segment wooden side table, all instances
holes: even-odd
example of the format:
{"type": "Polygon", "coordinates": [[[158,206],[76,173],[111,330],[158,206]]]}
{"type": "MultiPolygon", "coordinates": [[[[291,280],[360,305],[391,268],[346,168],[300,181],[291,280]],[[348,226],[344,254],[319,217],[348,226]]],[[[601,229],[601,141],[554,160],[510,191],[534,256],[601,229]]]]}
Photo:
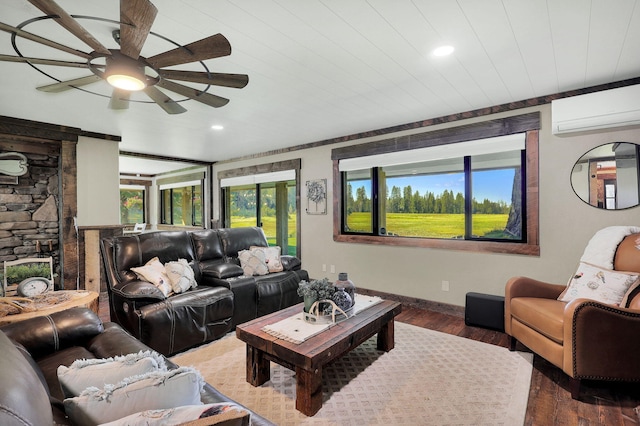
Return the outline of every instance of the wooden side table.
{"type": "Polygon", "coordinates": [[[0,326],[25,320],[30,318],[49,315],[53,313],[76,307],[86,307],[98,314],[99,300],[99,293],[93,291],[73,290],[60,290],[56,292],[60,292],[68,293],[71,295],[70,299],[52,306],[34,311],[0,317],[0,326]]]}

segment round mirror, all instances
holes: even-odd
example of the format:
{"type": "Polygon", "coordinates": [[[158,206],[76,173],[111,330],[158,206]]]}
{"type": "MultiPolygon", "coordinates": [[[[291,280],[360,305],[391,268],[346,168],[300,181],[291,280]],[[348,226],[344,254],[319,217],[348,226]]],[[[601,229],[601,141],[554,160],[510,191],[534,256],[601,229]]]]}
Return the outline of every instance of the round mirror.
{"type": "Polygon", "coordinates": [[[615,142],[602,145],[592,149],[583,155],[574,165],[571,175],[571,184],[576,195],[586,203],[598,208],[612,210],[630,208],[638,205],[640,201],[640,191],[639,180],[640,176],[638,160],[640,152],[640,145],[624,142],[615,142]]]}

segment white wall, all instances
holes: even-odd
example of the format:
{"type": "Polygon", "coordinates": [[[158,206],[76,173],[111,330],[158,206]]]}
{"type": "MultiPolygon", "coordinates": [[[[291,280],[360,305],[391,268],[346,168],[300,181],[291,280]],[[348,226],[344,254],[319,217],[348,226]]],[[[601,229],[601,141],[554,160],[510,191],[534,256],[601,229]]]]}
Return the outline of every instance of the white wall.
{"type": "MultiPolygon", "coordinates": [[[[331,150],[336,147],[390,138],[390,135],[247,160],[215,164],[213,168],[214,182],[218,171],[296,158],[302,158],[301,180],[301,194],[303,207],[301,217],[302,265],[315,278],[326,277],[333,281],[337,279],[337,272],[347,272],[356,285],[375,290],[463,306],[467,291],[503,295],[505,282],[512,276],[523,275],[558,283],[565,283],[575,270],[583,249],[595,231],[610,225],[640,225],[640,207],[617,211],[600,210],[586,204],[577,197],[571,187],[570,176],[573,165],[585,152],[594,147],[612,141],[640,142],[640,132],[636,130],[621,130],[566,137],[556,137],[551,134],[550,104],[487,117],[421,129],[412,133],[422,132],[540,110],[542,125],[539,144],[540,238],[541,255],[533,256],[470,252],[436,249],[372,245],[366,244],[338,243],[333,241],[332,204],[329,202],[327,215],[307,215],[304,211],[304,183],[309,179],[327,178],[328,200],[333,198],[333,184],[331,150]],[[335,273],[322,272],[322,264],[335,266],[335,273]],[[450,281],[450,292],[441,291],[442,280],[450,281]]],[[[215,199],[213,217],[219,219],[219,200],[215,199]]],[[[213,194],[218,194],[218,188],[213,188],[213,194]]]]}
{"type": "Polygon", "coordinates": [[[117,142],[80,136],[78,141],[77,148],[77,170],[78,226],[106,225],[119,225],[119,146],[117,142]]]}

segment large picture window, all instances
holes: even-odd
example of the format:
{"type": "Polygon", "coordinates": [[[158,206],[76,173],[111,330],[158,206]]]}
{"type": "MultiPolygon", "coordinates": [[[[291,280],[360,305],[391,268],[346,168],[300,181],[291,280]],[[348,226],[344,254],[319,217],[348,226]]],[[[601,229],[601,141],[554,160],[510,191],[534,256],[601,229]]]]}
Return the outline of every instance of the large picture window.
{"type": "Polygon", "coordinates": [[[160,211],[160,219],[162,224],[182,226],[203,226],[202,180],[165,185],[160,186],[160,202],[161,206],[160,211]]]}
{"type": "Polygon", "coordinates": [[[270,246],[280,246],[283,254],[299,256],[299,189],[298,180],[299,160],[270,164],[270,172],[261,172],[261,167],[257,166],[223,172],[219,173],[221,190],[223,226],[228,227],[235,227],[258,226],[262,228],[270,246]]]}
{"type": "Polygon", "coordinates": [[[338,197],[334,200],[335,216],[334,237],[335,241],[450,248],[466,250],[539,254],[537,224],[537,190],[531,183],[537,184],[537,130],[528,130],[537,126],[538,120],[525,121],[521,132],[496,135],[494,122],[488,125],[487,137],[483,138],[482,125],[475,125],[473,133],[466,128],[455,136],[456,129],[450,129],[444,136],[440,133],[423,137],[422,146],[417,141],[415,149],[393,150],[381,148],[381,144],[365,144],[361,147],[338,148],[332,152],[338,197]]]}
{"type": "MultiPolygon", "coordinates": [[[[344,232],[430,238],[482,239],[522,241],[525,235],[523,227],[521,210],[525,203],[525,195],[521,187],[523,181],[524,133],[504,138],[475,141],[448,148],[446,153],[431,148],[416,150],[409,155],[389,155],[367,158],[374,164],[380,162],[389,164],[384,167],[372,167],[366,170],[349,170],[350,165],[347,160],[343,166],[342,179],[346,186],[346,199],[344,205],[344,232]],[[481,154],[466,156],[460,154],[471,148],[481,154]],[[429,162],[428,157],[441,157],[429,162]]],[[[361,157],[357,163],[364,162],[361,157]]]]}

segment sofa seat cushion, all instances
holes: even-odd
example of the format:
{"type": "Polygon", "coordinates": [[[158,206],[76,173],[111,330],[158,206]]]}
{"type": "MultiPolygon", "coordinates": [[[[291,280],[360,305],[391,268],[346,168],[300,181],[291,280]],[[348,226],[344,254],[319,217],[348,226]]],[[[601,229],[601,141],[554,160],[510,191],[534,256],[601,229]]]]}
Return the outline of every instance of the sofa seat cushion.
{"type": "Polygon", "coordinates": [[[140,340],[163,355],[168,356],[180,351],[221,337],[230,330],[234,306],[234,297],[232,291],[223,287],[214,287],[198,286],[197,288],[178,294],[160,302],[144,306],[139,311],[139,324],[140,340]]]}
{"type": "Polygon", "coordinates": [[[563,344],[564,332],[563,321],[566,302],[559,301],[554,299],[535,298],[525,297],[518,297],[511,299],[511,314],[513,318],[533,329],[559,344],[563,344]]]}

